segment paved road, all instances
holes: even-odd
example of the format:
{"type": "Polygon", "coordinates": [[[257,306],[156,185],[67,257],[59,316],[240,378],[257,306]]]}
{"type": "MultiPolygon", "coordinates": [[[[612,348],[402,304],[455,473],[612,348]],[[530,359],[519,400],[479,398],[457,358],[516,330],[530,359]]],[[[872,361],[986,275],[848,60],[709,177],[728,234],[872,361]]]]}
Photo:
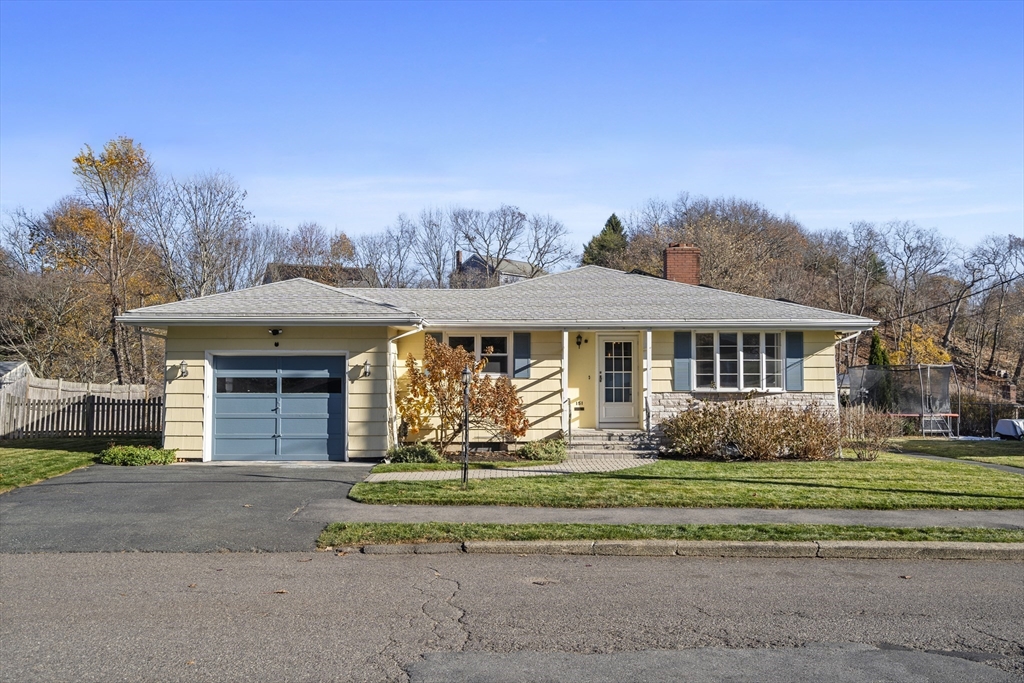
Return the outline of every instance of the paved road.
{"type": "Polygon", "coordinates": [[[523,680],[676,680],[1003,681],[1024,678],[1024,563],[510,556],[377,556],[318,553],[255,554],[77,553],[0,555],[0,681],[351,681],[523,680]],[[844,643],[821,648],[813,643],[844,643]]]}

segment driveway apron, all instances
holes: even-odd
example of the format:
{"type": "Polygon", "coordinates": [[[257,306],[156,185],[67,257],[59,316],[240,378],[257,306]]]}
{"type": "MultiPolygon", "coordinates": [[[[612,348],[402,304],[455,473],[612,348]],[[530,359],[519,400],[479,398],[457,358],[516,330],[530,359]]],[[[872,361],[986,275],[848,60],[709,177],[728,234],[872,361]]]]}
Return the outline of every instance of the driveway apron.
{"type": "Polygon", "coordinates": [[[313,550],[323,522],[298,516],[309,501],[344,500],[352,485],[367,476],[371,465],[338,464],[294,465],[218,465],[209,463],[143,467],[119,467],[96,465],[0,495],[0,552],[102,552],[135,551],[180,552],[259,551],[277,552],[313,550]]]}

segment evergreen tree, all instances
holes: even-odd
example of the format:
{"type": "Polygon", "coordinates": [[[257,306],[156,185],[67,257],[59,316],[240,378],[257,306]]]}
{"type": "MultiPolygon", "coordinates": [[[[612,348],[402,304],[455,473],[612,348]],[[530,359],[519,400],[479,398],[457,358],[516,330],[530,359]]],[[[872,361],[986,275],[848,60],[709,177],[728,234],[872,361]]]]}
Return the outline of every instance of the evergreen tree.
{"type": "Polygon", "coordinates": [[[868,364],[883,367],[889,367],[891,363],[888,352],[877,331],[873,331],[869,354],[868,364]]]}
{"type": "Polygon", "coordinates": [[[595,265],[607,267],[615,267],[620,264],[625,253],[627,242],[623,225],[616,215],[612,214],[608,219],[600,233],[596,236],[585,246],[581,262],[582,265],[595,265]]]}

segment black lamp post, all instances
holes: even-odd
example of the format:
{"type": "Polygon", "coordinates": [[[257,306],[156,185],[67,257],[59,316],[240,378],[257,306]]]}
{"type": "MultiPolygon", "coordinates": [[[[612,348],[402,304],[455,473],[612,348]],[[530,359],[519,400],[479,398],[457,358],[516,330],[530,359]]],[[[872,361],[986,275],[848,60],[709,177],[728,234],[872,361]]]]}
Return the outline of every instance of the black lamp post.
{"type": "Polygon", "coordinates": [[[463,448],[462,452],[463,458],[463,468],[462,477],[463,487],[468,489],[469,425],[469,409],[470,385],[472,377],[472,373],[470,367],[466,366],[462,372],[463,394],[463,448]]]}

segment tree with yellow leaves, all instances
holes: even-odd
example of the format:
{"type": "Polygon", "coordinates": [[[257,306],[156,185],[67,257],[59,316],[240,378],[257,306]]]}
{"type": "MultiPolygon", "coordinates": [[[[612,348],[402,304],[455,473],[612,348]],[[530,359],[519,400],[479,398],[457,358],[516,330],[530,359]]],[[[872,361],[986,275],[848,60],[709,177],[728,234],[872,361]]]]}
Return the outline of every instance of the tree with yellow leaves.
{"type": "Polygon", "coordinates": [[[133,362],[130,348],[142,343],[131,339],[128,329],[116,322],[116,317],[129,307],[142,303],[154,290],[147,268],[153,254],[140,240],[135,227],[140,200],[152,176],[152,165],[145,151],[130,138],[122,137],[108,142],[98,154],[88,144],[74,159],[74,173],[78,179],[78,192],[76,196],[61,201],[40,220],[34,221],[32,228],[33,247],[53,269],[78,270],[102,290],[106,302],[107,342],[118,383],[144,380],[145,369],[133,362]]]}
{"type": "Polygon", "coordinates": [[[936,341],[935,337],[925,332],[920,325],[914,324],[899,342],[896,348],[891,355],[892,363],[896,365],[910,365],[914,364],[931,365],[948,364],[951,360],[950,354],[936,341]]]}

